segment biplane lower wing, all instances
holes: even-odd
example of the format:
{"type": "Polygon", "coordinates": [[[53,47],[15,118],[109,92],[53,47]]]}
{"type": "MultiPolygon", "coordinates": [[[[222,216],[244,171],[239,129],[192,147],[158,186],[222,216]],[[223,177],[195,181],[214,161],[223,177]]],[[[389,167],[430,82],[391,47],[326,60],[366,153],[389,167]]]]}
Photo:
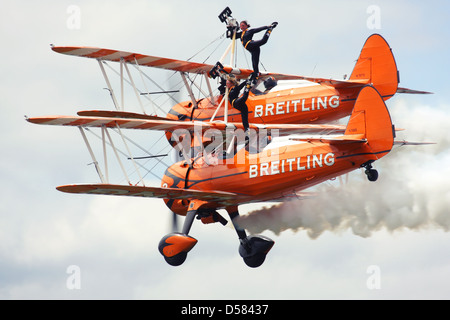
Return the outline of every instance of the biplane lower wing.
{"type": "Polygon", "coordinates": [[[56,189],[62,192],[68,193],[81,194],[104,195],[114,195],[138,197],[143,197],[167,199],[195,199],[214,202],[221,202],[235,199],[238,195],[234,193],[219,191],[201,191],[189,189],[167,188],[123,185],[107,184],[78,184],[74,185],[65,185],[57,187],[56,189]]]}
{"type": "Polygon", "coordinates": [[[138,113],[129,112],[121,111],[99,110],[88,110],[84,111],[80,111],[76,113],[80,116],[97,117],[102,117],[125,118],[138,119],[157,120],[162,120],[173,121],[173,119],[166,118],[155,116],[138,113]]]}
{"type": "MultiPolygon", "coordinates": [[[[156,119],[117,118],[113,117],[69,116],[46,116],[40,117],[27,118],[27,121],[35,124],[48,125],[87,127],[99,127],[114,128],[119,127],[125,129],[156,130],[165,131],[173,131],[179,129],[183,129],[192,132],[196,130],[202,130],[215,129],[223,131],[227,129],[243,129],[242,123],[207,122],[193,121],[184,121],[168,120],[160,118],[156,119]]],[[[341,133],[345,131],[345,126],[340,125],[300,124],[268,124],[264,125],[258,124],[250,124],[250,128],[258,132],[261,130],[279,130],[279,135],[302,133],[341,133]]]]}
{"type": "Polygon", "coordinates": [[[231,205],[235,205],[247,203],[280,202],[295,200],[312,198],[318,195],[313,192],[297,192],[293,190],[291,193],[275,196],[252,196],[228,192],[212,190],[204,191],[188,189],[152,187],[110,184],[76,184],[70,185],[57,186],[56,190],[66,193],[76,194],[107,195],[137,197],[167,199],[190,200],[194,199],[216,204],[215,207],[226,207],[231,205]]]}

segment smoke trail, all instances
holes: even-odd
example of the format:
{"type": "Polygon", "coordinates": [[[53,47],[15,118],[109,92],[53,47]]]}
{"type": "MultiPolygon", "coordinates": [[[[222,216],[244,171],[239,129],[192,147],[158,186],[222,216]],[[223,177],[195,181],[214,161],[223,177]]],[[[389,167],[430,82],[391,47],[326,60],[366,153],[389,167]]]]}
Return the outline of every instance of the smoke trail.
{"type": "Polygon", "coordinates": [[[374,232],[383,228],[392,231],[407,229],[417,230],[425,228],[438,228],[446,231],[450,230],[450,152],[450,135],[447,129],[450,118],[445,108],[418,107],[412,110],[400,101],[391,110],[392,118],[402,123],[397,127],[406,128],[407,140],[432,141],[437,145],[396,147],[389,155],[376,162],[374,166],[379,172],[380,176],[377,182],[369,182],[363,172],[358,170],[351,172],[347,183],[342,185],[337,182],[323,184],[317,187],[318,196],[312,199],[298,200],[282,203],[251,212],[240,219],[240,224],[251,233],[259,233],[265,230],[272,230],[276,235],[287,229],[297,231],[305,230],[313,240],[326,231],[338,232],[350,229],[356,235],[367,238],[374,232]]]}

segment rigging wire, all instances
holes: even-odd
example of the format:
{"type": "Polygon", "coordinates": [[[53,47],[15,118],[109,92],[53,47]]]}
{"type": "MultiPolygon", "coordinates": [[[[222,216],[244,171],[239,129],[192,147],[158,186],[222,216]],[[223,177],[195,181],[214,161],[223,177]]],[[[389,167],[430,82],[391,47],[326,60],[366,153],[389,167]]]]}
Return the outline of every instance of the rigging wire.
{"type": "MultiPolygon", "coordinates": [[[[225,32],[218,37],[212,41],[203,48],[196,53],[191,57],[188,59],[186,60],[189,61],[195,57],[211,45],[217,41],[223,38],[224,39],[225,39],[225,32]]],[[[218,45],[216,48],[208,57],[207,57],[203,63],[211,56],[214,51],[217,50],[218,45]]],[[[224,40],[223,39],[222,41],[219,45],[223,43],[224,40]]]]}

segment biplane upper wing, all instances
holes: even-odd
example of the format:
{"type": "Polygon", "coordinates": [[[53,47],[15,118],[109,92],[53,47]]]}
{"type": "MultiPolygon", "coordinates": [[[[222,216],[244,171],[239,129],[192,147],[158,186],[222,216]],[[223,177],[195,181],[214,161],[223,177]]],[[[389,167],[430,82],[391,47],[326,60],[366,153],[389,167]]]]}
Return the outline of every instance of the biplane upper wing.
{"type": "MultiPolygon", "coordinates": [[[[75,56],[90,58],[107,61],[118,62],[122,61],[133,64],[182,72],[193,73],[209,74],[214,65],[193,62],[174,59],[140,54],[136,53],[93,47],[61,46],[53,46],[52,50],[58,53],[75,56]]],[[[351,80],[347,81],[322,78],[301,76],[278,73],[262,72],[260,77],[262,78],[271,76],[278,80],[304,80],[321,84],[333,86],[337,88],[348,87],[361,87],[367,84],[369,80],[351,80]]],[[[224,66],[224,71],[233,74],[239,79],[245,79],[249,77],[253,71],[249,69],[237,68],[233,68],[229,66],[224,66]]]]}
{"type": "MultiPolygon", "coordinates": [[[[170,70],[182,72],[208,74],[214,65],[193,62],[174,59],[140,54],[136,53],[115,50],[92,47],[53,46],[52,50],[58,53],[75,56],[90,58],[107,61],[118,62],[123,61],[127,63],[135,64],[141,66],[145,66],[170,70]]],[[[247,78],[252,72],[253,70],[232,68],[227,66],[223,68],[226,72],[235,74],[238,79],[247,78]]]]}
{"type": "MultiPolygon", "coordinates": [[[[99,127],[114,128],[118,127],[126,129],[154,130],[167,131],[173,131],[179,129],[183,129],[191,132],[199,130],[217,129],[223,131],[227,129],[243,129],[242,123],[226,123],[219,121],[215,122],[197,121],[182,121],[159,119],[144,119],[128,118],[106,117],[76,116],[46,116],[40,117],[27,118],[26,120],[35,124],[65,126],[88,127],[99,127]]],[[[250,128],[258,132],[263,129],[268,130],[279,130],[279,135],[295,134],[302,133],[341,133],[345,131],[345,126],[340,125],[298,124],[250,124],[250,128]]]]}

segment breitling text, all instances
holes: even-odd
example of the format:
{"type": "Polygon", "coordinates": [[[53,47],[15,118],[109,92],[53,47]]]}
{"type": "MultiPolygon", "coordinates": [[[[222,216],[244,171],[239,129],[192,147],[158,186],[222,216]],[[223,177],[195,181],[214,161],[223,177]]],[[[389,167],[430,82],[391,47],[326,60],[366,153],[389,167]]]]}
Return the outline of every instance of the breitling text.
{"type": "Polygon", "coordinates": [[[333,166],[335,162],[335,157],[334,153],[329,153],[325,154],[309,155],[305,157],[291,158],[267,162],[263,162],[258,164],[254,164],[249,166],[249,178],[253,178],[265,176],[281,174],[289,172],[298,171],[308,170],[313,169],[320,167],[327,166],[333,166]]]}
{"type": "Polygon", "coordinates": [[[313,97],[309,99],[301,99],[289,101],[282,101],[275,103],[268,103],[264,105],[256,105],[255,107],[254,116],[256,117],[274,115],[278,115],[301,112],[306,112],[324,109],[327,109],[328,107],[335,108],[339,107],[339,96],[335,95],[330,97],[313,97]]]}

